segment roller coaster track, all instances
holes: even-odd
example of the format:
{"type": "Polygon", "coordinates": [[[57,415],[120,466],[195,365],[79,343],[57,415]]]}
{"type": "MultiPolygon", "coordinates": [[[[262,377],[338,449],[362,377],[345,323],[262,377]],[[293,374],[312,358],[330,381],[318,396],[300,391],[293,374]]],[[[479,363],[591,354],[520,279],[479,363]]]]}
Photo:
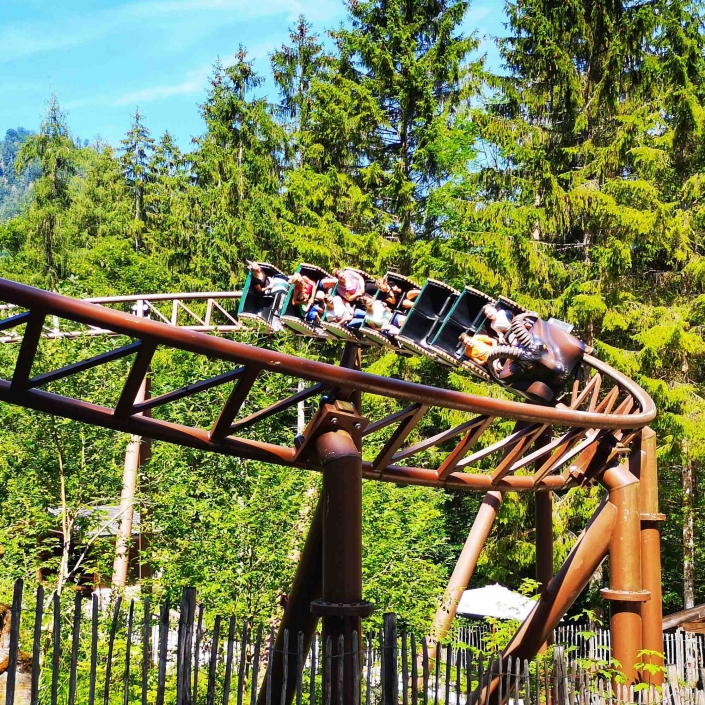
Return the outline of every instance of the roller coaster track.
{"type": "MultiPolygon", "coordinates": [[[[3,342],[15,342],[18,352],[12,373],[0,381],[0,401],[90,424],[211,452],[323,473],[323,493],[329,509],[338,501],[335,525],[317,511],[285,617],[286,625],[310,631],[308,603],[313,602],[329,634],[344,633],[368,612],[361,598],[360,562],[359,529],[361,508],[354,476],[400,484],[485,492],[491,525],[502,491],[546,493],[600,482],[610,493],[564,566],[546,588],[536,608],[504,654],[531,658],[608,552],[612,554],[611,592],[615,657],[630,660],[641,647],[659,650],[654,624],[660,625],[660,588],[640,565],[650,536],[649,561],[658,558],[658,514],[653,433],[647,427],[657,414],[653,401],[638,384],[593,356],[585,355],[581,373],[560,403],[552,406],[474,395],[361,372],[359,346],[346,342],[340,365],[322,363],[208,334],[242,331],[231,304],[238,294],[225,292],[104,298],[81,301],[0,278],[0,297],[6,317],[0,321],[3,342]],[[228,371],[142,401],[136,398],[157,349],[178,350],[226,363],[228,371]],[[133,358],[116,404],[98,404],[46,389],[69,377],[122,358],[133,358]],[[92,357],[32,375],[37,354],[56,339],[100,335],[122,336],[131,341],[92,357]],[[234,385],[209,429],[151,417],[149,413],[172,402],[230,383],[234,385]],[[320,408],[302,435],[287,446],[247,438],[248,430],[307,399],[320,398],[320,408]],[[273,374],[307,381],[309,386],[265,408],[253,408],[250,393],[273,374]],[[419,423],[433,408],[454,410],[464,417],[458,424],[419,437],[419,423]],[[398,401],[400,409],[375,420],[362,416],[361,396],[373,395],[398,401]],[[439,449],[440,461],[428,468],[426,450],[439,449]],[[322,587],[312,576],[323,555],[322,587]],[[512,432],[501,432],[500,423],[514,421],[512,432]],[[118,309],[134,307],[138,316],[118,309]],[[385,434],[382,449],[377,434],[385,434]]],[[[497,699],[495,681],[488,676],[476,696],[497,699]]],[[[486,539],[487,519],[480,532],[486,539]]]]}

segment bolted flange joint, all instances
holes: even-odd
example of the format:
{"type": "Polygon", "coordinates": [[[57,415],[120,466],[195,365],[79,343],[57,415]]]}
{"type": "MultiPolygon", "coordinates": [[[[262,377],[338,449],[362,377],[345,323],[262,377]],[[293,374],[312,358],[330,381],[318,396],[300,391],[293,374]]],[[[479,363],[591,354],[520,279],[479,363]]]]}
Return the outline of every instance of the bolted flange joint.
{"type": "Polygon", "coordinates": [[[335,602],[318,599],[311,602],[310,609],[312,614],[319,616],[354,617],[359,617],[364,618],[370,616],[374,610],[374,604],[368,601],[346,602],[335,602]]]}

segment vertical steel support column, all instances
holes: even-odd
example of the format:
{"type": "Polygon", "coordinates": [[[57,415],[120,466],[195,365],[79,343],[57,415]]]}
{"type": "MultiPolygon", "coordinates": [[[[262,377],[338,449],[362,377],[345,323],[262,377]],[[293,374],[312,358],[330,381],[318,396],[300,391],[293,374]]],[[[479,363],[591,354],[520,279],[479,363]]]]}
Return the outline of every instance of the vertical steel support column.
{"type": "Polygon", "coordinates": [[[545,590],[553,577],[553,498],[550,492],[537,492],[535,496],[536,508],[536,579],[541,585],[541,590],[545,590]]]}
{"type": "Polygon", "coordinates": [[[535,497],[535,506],[536,554],[536,578],[544,591],[553,577],[553,531],[552,512],[553,508],[552,493],[548,492],[536,492],[535,497]]]}
{"type": "Polygon", "coordinates": [[[352,705],[360,702],[359,678],[355,679],[354,674],[360,667],[360,659],[354,660],[352,652],[352,633],[356,630],[361,645],[361,617],[371,614],[372,605],[362,601],[362,455],[347,430],[323,432],[316,441],[316,450],[321,464],[323,476],[321,498],[323,505],[322,532],[323,576],[322,587],[322,598],[311,603],[311,612],[323,617],[323,645],[330,637],[333,655],[337,654],[339,638],[344,637],[344,673],[342,698],[338,689],[337,662],[324,664],[325,669],[333,667],[331,675],[331,702],[352,705]],[[359,692],[355,693],[356,680],[359,692]]]}
{"type": "MultiPolygon", "coordinates": [[[[285,703],[289,705],[293,700],[296,689],[297,667],[297,645],[299,631],[304,633],[304,654],[308,654],[319,619],[311,610],[311,602],[322,597],[322,531],[324,502],[319,498],[299,562],[284,613],[275,642],[275,654],[269,667],[272,668],[272,687],[271,702],[279,704],[281,700],[281,691],[283,683],[283,661],[282,654],[285,629],[289,632],[289,651],[285,703]]],[[[266,688],[269,680],[266,676],[258,695],[257,705],[265,705],[267,698],[266,688]]]]}
{"type": "MultiPolygon", "coordinates": [[[[553,529],[552,514],[553,504],[551,491],[547,492],[536,492],[535,497],[535,520],[536,542],[536,578],[540,585],[540,593],[545,590],[553,577],[553,529]]],[[[552,641],[552,635],[549,635],[546,641],[541,648],[541,653],[545,652],[548,646],[552,641]]]]}
{"type": "MultiPolygon", "coordinates": [[[[655,432],[647,427],[641,431],[641,452],[632,454],[640,479],[640,497],[642,580],[642,588],[650,593],[650,599],[641,605],[642,629],[642,649],[663,654],[661,559],[660,548],[660,534],[659,523],[665,519],[665,515],[659,513],[658,497],[657,450],[657,441],[655,432]]],[[[652,674],[644,671],[643,680],[648,683],[660,686],[663,682],[663,673],[659,672],[652,674]]],[[[646,656],[644,660],[658,666],[663,666],[663,656],[646,656]]]]}
{"type": "MultiPolygon", "coordinates": [[[[362,362],[362,353],[359,345],[351,342],[346,342],[340,362],[340,367],[356,370],[360,370],[362,362]]],[[[350,400],[354,405],[358,414],[362,414],[362,395],[360,390],[353,390],[349,392],[350,400]]]]}
{"type": "Polygon", "coordinates": [[[610,546],[610,588],[602,590],[602,596],[611,601],[610,631],[611,635],[612,657],[617,660],[629,684],[633,683],[638,676],[635,666],[639,661],[638,654],[642,647],[641,603],[649,597],[642,589],[641,570],[641,525],[639,509],[639,481],[629,470],[627,464],[620,464],[606,469],[601,479],[602,483],[609,491],[609,501],[617,508],[617,517],[610,546]]]}
{"type": "Polygon", "coordinates": [[[461,596],[469,583],[480,555],[489,535],[497,515],[502,499],[502,493],[497,491],[490,491],[486,495],[471,528],[446,589],[441,603],[435,615],[429,638],[429,652],[434,653],[435,644],[445,638],[453,622],[461,596]]]}

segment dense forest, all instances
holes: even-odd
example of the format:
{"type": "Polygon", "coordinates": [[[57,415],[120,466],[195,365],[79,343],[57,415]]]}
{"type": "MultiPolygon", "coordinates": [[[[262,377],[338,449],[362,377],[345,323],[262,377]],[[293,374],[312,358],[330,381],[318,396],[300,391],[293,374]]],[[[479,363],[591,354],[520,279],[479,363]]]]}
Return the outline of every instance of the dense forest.
{"type": "MultiPolygon", "coordinates": [[[[704,502],[698,489],[705,459],[705,339],[705,39],[699,1],[653,0],[506,3],[507,32],[497,40],[503,64],[494,74],[477,55],[478,35],[460,31],[469,4],[464,0],[347,0],[348,20],[324,42],[303,17],[292,28],[288,42],[270,56],[277,101],[262,98],[262,81],[243,47],[228,62],[214,64],[202,110],[203,132],[184,153],[170,133],[154,137],[138,109],[120,145],[79,143],[54,95],[36,132],[10,130],[0,149],[0,275],[75,296],[168,291],[229,290],[242,286],[246,258],[268,261],[287,271],[303,260],[329,268],[345,263],[380,273],[393,266],[421,281],[428,277],[510,296],[533,310],[570,321],[600,357],[637,380],[657,401],[662,511],[668,515],[663,534],[665,612],[705,601],[704,502]]],[[[145,586],[161,596],[192,584],[207,604],[243,616],[270,618],[280,610],[280,591],[288,589],[319,479],[303,473],[156,444],[140,479],[139,509],[154,531],[145,558],[155,570],[145,586]]],[[[64,586],[86,572],[109,579],[113,556],[85,508],[117,503],[126,438],[3,405],[0,466],[0,593],[18,576],[64,586]],[[51,547],[68,536],[73,556],[92,544],[79,569],[51,547]]],[[[383,609],[394,609],[419,628],[427,625],[479,503],[476,497],[367,482],[364,491],[366,546],[364,560],[365,597],[383,609]]],[[[515,589],[533,575],[533,505],[529,498],[510,495],[474,578],[475,585],[497,580],[515,589]]],[[[366,360],[372,371],[496,396],[502,391],[420,361],[379,354],[366,360]]],[[[569,492],[555,501],[556,562],[563,559],[600,496],[569,492]]],[[[153,377],[178,385],[188,376],[190,357],[156,356],[153,377]]],[[[56,365],[108,345],[99,340],[55,342],[51,358],[56,365]]],[[[333,362],[334,348],[284,339],[256,342],[333,362]]],[[[192,423],[204,423],[211,411],[206,399],[175,409],[192,423]]],[[[114,382],[87,374],[76,381],[84,398],[114,382]]],[[[291,439],[293,423],[272,424],[267,437],[291,439]]],[[[600,607],[597,580],[580,605],[600,607]]],[[[3,365],[13,352],[0,350],[3,365]]]]}

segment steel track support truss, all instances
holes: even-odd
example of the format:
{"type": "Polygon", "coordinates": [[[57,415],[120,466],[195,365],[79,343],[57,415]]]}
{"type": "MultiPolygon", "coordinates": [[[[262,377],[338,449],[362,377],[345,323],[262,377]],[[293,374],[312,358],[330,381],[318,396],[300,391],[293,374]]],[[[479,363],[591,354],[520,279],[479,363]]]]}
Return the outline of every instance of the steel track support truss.
{"type": "Polygon", "coordinates": [[[446,637],[461,593],[468,583],[507,491],[536,493],[537,574],[543,589],[535,607],[508,646],[500,662],[478,687],[473,702],[497,702],[512,697],[496,687],[509,658],[530,659],[539,651],[605,557],[610,556],[610,586],[602,594],[610,602],[613,653],[630,682],[640,678],[657,686],[662,676],[634,668],[644,648],[655,667],[662,652],[659,523],[655,434],[647,427],[657,414],[652,400],[635,382],[589,355],[570,392],[554,408],[473,395],[361,372],[359,347],[348,342],[339,365],[321,363],[199,332],[199,327],[213,329],[215,311],[230,315],[217,301],[222,294],[211,293],[206,316],[200,319],[186,303],[189,295],[166,297],[173,307],[171,318],[158,311],[158,297],[137,300],[138,309],[165,320],[151,320],[0,279],[0,297],[12,315],[0,321],[0,330],[19,344],[15,365],[0,376],[0,401],[151,439],[232,456],[322,473],[322,490],[287,605],[272,665],[274,702],[291,702],[296,665],[282,658],[284,628],[308,648],[318,620],[322,618],[324,645],[334,701],[350,705],[359,701],[359,655],[362,643],[361,620],[373,607],[362,600],[362,479],[486,493],[437,616],[431,638],[436,643],[446,637]],[[562,567],[553,575],[551,492],[600,483],[608,494],[562,567]],[[149,397],[141,393],[154,356],[170,349],[220,362],[225,371],[149,397]],[[62,380],[125,358],[132,360],[116,402],[102,404],[83,400],[56,390],[62,380]],[[303,433],[286,446],[248,439],[248,430],[308,400],[319,407],[303,433]],[[121,336],[129,341],[113,350],[55,369],[33,370],[51,360],[51,346],[84,334],[121,336]],[[172,403],[229,384],[209,429],[184,424],[172,403]],[[293,379],[296,391],[265,408],[258,408],[253,392],[274,374],[293,379]],[[368,397],[382,398],[387,415],[371,420],[362,412],[368,397]],[[178,326],[180,311],[196,319],[197,325],[178,326]],[[453,418],[453,426],[439,427],[439,418],[453,418]]]}

